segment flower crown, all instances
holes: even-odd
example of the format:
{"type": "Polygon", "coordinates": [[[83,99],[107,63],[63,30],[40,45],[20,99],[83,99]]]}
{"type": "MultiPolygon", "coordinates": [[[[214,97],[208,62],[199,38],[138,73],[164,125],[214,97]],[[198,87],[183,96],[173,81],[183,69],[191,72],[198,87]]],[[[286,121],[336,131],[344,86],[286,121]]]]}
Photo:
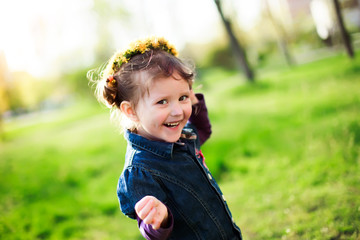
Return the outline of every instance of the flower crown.
{"type": "Polygon", "coordinates": [[[130,61],[130,59],[136,55],[145,53],[147,51],[159,49],[167,52],[171,54],[176,57],[178,56],[178,53],[174,46],[168,42],[165,38],[161,37],[156,37],[152,36],[147,38],[137,40],[131,43],[130,44],[128,49],[124,51],[120,51],[115,53],[109,62],[108,68],[105,75],[112,75],[120,69],[122,65],[130,61]]]}

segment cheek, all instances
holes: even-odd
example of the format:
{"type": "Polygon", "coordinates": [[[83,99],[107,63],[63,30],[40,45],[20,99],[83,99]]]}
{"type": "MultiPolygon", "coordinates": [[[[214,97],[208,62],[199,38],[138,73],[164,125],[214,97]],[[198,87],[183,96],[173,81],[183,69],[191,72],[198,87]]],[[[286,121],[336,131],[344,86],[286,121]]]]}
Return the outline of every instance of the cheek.
{"type": "Polygon", "coordinates": [[[192,107],[190,103],[184,110],[185,115],[187,119],[191,116],[192,111],[192,107]]]}
{"type": "Polygon", "coordinates": [[[151,113],[148,117],[154,120],[157,124],[161,124],[167,120],[168,115],[167,111],[165,111],[161,109],[157,109],[157,111],[155,111],[151,112],[151,113]]]}

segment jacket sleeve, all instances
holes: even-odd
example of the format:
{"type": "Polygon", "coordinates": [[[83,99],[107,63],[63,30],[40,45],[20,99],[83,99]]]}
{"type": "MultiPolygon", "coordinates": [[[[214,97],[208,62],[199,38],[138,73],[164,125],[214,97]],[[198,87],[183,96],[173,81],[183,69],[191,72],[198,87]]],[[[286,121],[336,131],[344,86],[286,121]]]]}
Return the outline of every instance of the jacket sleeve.
{"type": "Polygon", "coordinates": [[[156,180],[154,176],[150,172],[151,170],[146,169],[139,167],[132,166],[125,169],[121,175],[118,182],[117,193],[121,210],[125,215],[133,219],[136,219],[135,204],[145,196],[153,196],[166,205],[167,201],[166,193],[163,190],[160,185],[156,180]]]}
{"type": "Polygon", "coordinates": [[[200,141],[200,145],[202,145],[210,136],[212,132],[211,128],[211,124],[208,115],[208,113],[203,94],[196,93],[196,97],[197,97],[199,102],[198,103],[193,105],[192,114],[189,120],[189,122],[195,126],[198,132],[198,136],[200,141]]]}

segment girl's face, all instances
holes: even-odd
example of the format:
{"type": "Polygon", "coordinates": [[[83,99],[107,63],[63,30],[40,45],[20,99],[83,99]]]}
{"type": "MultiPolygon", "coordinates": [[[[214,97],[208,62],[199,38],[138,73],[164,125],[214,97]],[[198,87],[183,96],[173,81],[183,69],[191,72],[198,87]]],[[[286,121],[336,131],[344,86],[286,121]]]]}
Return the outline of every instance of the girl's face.
{"type": "Polygon", "coordinates": [[[191,114],[192,106],[190,98],[190,88],[188,82],[180,78],[175,74],[176,79],[171,76],[167,78],[156,79],[150,86],[149,90],[139,101],[136,107],[136,114],[138,121],[137,133],[142,136],[148,139],[153,140],[171,142],[175,142],[180,138],[181,132],[188,120],[191,114]]]}

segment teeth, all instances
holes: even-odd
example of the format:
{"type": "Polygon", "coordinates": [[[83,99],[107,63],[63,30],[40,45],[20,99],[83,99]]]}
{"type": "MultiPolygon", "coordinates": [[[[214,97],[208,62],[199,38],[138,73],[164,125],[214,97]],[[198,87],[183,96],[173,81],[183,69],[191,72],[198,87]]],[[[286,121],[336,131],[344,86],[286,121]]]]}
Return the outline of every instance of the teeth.
{"type": "Polygon", "coordinates": [[[166,123],[165,125],[170,127],[174,127],[179,125],[179,122],[175,123],[166,123]]]}

